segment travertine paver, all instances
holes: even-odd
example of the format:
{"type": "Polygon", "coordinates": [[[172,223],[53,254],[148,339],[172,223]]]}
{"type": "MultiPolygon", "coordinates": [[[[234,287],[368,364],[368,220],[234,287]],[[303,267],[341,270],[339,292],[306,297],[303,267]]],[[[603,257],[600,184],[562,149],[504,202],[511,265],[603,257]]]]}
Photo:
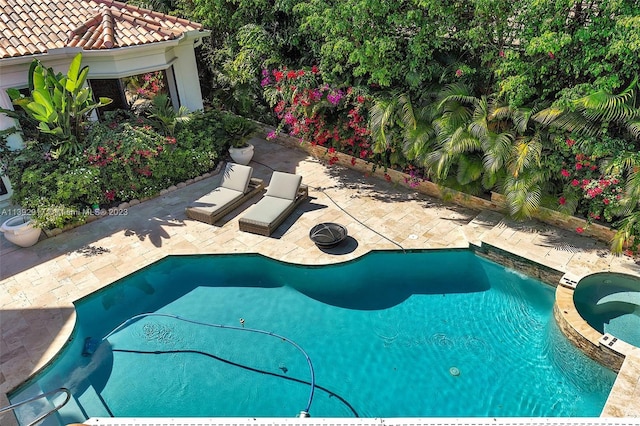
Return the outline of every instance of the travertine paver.
{"type": "MultiPolygon", "coordinates": [[[[345,261],[359,257],[372,250],[388,250],[430,248],[459,248],[484,242],[563,271],[582,276],[590,272],[606,270],[638,274],[638,266],[626,257],[616,258],[608,254],[606,246],[584,237],[535,222],[518,223],[493,212],[479,212],[444,203],[409,190],[344,168],[328,167],[305,153],[275,144],[257,141],[253,166],[255,175],[268,181],[273,170],[298,173],[309,187],[310,199],[294,212],[270,238],[238,231],[237,220],[242,211],[260,198],[256,196],[214,226],[186,219],[184,207],[217,185],[220,179],[218,175],[204,179],[160,197],[129,207],[126,215],[106,217],[41,242],[30,248],[17,248],[0,237],[0,395],[0,407],[7,404],[6,393],[45,365],[63,345],[71,334],[75,319],[72,302],[169,254],[259,253],[276,259],[303,264],[325,264],[345,261]],[[308,240],[308,231],[315,223],[333,221],[347,225],[350,239],[340,250],[322,252],[308,240]]],[[[640,405],[636,402],[624,408],[624,415],[640,415],[640,405]]],[[[634,401],[640,401],[640,390],[634,390],[634,401]]],[[[0,423],[10,425],[11,418],[5,417],[0,423]]]]}

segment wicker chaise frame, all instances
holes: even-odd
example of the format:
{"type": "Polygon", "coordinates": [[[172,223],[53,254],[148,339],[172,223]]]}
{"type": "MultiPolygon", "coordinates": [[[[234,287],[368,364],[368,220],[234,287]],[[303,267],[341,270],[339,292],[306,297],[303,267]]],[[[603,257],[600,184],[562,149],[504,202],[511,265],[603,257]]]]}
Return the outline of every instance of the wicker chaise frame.
{"type": "Polygon", "coordinates": [[[241,231],[248,232],[265,236],[270,236],[284,221],[302,202],[308,198],[308,185],[300,185],[297,191],[295,200],[285,209],[270,223],[247,219],[242,217],[239,220],[239,228],[241,231]]]}
{"type": "Polygon", "coordinates": [[[247,190],[241,197],[225,206],[225,207],[215,212],[211,212],[200,208],[191,206],[186,209],[186,213],[189,218],[212,225],[230,212],[238,207],[249,199],[253,197],[263,190],[265,186],[263,180],[258,178],[251,178],[247,190]]]}

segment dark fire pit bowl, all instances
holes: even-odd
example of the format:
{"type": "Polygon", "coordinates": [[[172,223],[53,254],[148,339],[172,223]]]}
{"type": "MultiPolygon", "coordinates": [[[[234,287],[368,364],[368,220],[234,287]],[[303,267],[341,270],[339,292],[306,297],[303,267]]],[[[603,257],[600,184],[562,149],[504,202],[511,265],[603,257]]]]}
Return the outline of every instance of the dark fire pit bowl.
{"type": "Polygon", "coordinates": [[[347,229],[342,225],[335,223],[320,223],[311,228],[309,235],[310,239],[320,248],[330,248],[335,246],[342,242],[347,236],[347,229]]]}

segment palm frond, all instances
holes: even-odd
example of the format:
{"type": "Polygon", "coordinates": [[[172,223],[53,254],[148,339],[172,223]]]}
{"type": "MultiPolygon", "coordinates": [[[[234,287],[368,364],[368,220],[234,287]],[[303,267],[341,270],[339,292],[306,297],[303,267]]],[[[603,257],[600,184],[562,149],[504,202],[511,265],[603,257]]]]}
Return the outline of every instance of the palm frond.
{"type": "Polygon", "coordinates": [[[480,151],[481,147],[481,143],[480,140],[472,135],[464,128],[460,127],[448,138],[448,143],[444,148],[452,155],[456,155],[468,152],[480,151]]]}
{"type": "Polygon", "coordinates": [[[461,185],[467,185],[481,178],[483,173],[483,167],[482,160],[477,156],[469,156],[463,155],[458,158],[458,168],[456,176],[457,182],[461,185]]]}
{"type": "Polygon", "coordinates": [[[495,173],[504,166],[508,162],[512,152],[513,135],[510,132],[500,133],[501,134],[490,133],[482,141],[482,147],[484,152],[483,163],[486,170],[491,173],[495,173]]]}
{"type": "Polygon", "coordinates": [[[598,122],[590,120],[578,112],[565,112],[562,110],[554,107],[550,107],[535,114],[532,118],[536,121],[544,125],[553,127],[570,132],[574,132],[589,136],[595,136],[600,129],[598,122]]]}
{"type": "Polygon", "coordinates": [[[404,124],[405,128],[410,127],[415,128],[417,124],[413,106],[412,102],[408,94],[404,93],[398,96],[397,102],[400,107],[401,114],[400,115],[401,122],[404,124]]]}
{"type": "Polygon", "coordinates": [[[393,117],[396,112],[398,101],[397,97],[396,96],[389,98],[380,98],[375,100],[369,111],[369,127],[373,143],[373,148],[375,152],[382,152],[386,150],[389,144],[388,138],[386,130],[393,122],[393,117]]]}
{"type": "Polygon", "coordinates": [[[519,138],[513,146],[513,154],[510,159],[509,171],[516,179],[522,171],[540,163],[542,151],[542,145],[539,132],[536,132],[531,138],[519,138]]]}
{"type": "Polygon", "coordinates": [[[605,90],[601,90],[590,94],[574,101],[574,103],[578,108],[582,108],[588,110],[604,111],[607,110],[616,110],[624,106],[629,106],[628,103],[635,98],[635,88],[637,84],[638,78],[637,76],[620,94],[613,94],[605,90]]]}
{"type": "Polygon", "coordinates": [[[640,139],[640,118],[636,117],[635,117],[631,119],[630,119],[625,122],[625,125],[627,129],[634,138],[639,139],[640,139]]]}
{"type": "Polygon", "coordinates": [[[537,122],[546,126],[550,125],[555,121],[562,115],[565,113],[565,110],[561,108],[552,106],[547,108],[543,109],[535,114],[531,117],[537,122]]]}
{"type": "Polygon", "coordinates": [[[541,195],[541,189],[538,180],[534,174],[523,174],[518,177],[509,176],[505,179],[504,186],[504,191],[510,215],[518,219],[530,218],[540,205],[541,195]]]}
{"type": "Polygon", "coordinates": [[[612,254],[621,254],[624,250],[632,241],[635,233],[634,230],[640,223],[640,211],[636,211],[623,218],[618,224],[618,229],[612,240],[611,247],[612,254]]]}

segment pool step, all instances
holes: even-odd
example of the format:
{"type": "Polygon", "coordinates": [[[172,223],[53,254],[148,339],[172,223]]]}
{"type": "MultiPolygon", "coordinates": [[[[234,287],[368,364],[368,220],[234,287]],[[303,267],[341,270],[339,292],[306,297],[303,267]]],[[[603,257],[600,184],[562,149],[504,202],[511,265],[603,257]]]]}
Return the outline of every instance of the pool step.
{"type": "Polygon", "coordinates": [[[497,212],[487,210],[481,212],[472,220],[461,228],[465,237],[470,244],[480,247],[484,236],[489,233],[502,222],[504,215],[497,212]]]}
{"type": "MultiPolygon", "coordinates": [[[[51,410],[60,402],[64,401],[66,394],[60,394],[48,399],[45,397],[41,398],[17,408],[14,413],[20,424],[28,424],[38,417],[51,410]]],[[[32,397],[36,397],[45,393],[37,382],[33,382],[29,387],[22,391],[13,403],[26,400],[32,397]]],[[[53,413],[39,423],[38,426],[58,426],[63,423],[57,413],[53,413]]]]}
{"type": "Polygon", "coordinates": [[[59,411],[59,415],[62,420],[62,424],[68,424],[80,422],[91,416],[110,417],[111,413],[107,409],[103,400],[89,381],[87,379],[86,389],[83,393],[74,397],[59,411]]]}

